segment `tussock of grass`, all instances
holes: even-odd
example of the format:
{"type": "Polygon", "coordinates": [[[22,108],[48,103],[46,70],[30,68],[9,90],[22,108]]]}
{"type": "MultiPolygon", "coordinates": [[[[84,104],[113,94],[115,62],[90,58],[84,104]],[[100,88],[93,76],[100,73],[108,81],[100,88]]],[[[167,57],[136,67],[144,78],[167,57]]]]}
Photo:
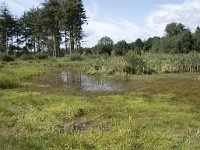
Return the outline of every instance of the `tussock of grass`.
{"type": "Polygon", "coordinates": [[[23,80],[26,79],[30,79],[31,76],[37,75],[41,73],[42,72],[42,68],[38,66],[33,67],[28,66],[24,66],[17,65],[15,66],[8,66],[4,67],[0,73],[0,88],[6,89],[10,88],[14,88],[20,86],[21,86],[23,80]]]}

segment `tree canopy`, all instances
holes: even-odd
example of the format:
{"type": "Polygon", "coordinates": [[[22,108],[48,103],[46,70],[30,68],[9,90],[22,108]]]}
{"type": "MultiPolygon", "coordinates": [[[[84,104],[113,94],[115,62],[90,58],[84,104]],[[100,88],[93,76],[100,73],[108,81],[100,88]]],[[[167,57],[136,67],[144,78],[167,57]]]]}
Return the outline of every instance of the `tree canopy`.
{"type": "Polygon", "coordinates": [[[70,52],[70,53],[74,51],[79,49],[81,45],[81,41],[84,36],[82,27],[87,21],[85,10],[83,5],[82,0],[47,0],[42,4],[42,8],[33,8],[28,11],[24,12],[24,13],[20,18],[15,20],[11,14],[10,14],[9,10],[5,4],[2,4],[0,15],[0,20],[1,38],[0,40],[2,49],[6,49],[8,46],[8,40],[12,39],[16,39],[16,44],[12,43],[12,47],[19,47],[23,51],[46,51],[54,57],[60,56],[60,45],[65,44],[66,49],[66,53],[70,52]]]}

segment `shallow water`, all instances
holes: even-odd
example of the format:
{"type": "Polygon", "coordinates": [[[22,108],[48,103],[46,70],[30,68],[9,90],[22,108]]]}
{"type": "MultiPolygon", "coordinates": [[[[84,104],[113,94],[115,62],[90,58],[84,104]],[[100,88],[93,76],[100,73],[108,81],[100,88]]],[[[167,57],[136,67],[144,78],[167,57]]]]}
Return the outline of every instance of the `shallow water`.
{"type": "Polygon", "coordinates": [[[44,74],[38,77],[34,78],[33,83],[33,85],[38,86],[38,88],[45,90],[54,90],[66,92],[76,92],[76,93],[80,92],[80,93],[85,91],[86,92],[117,92],[124,91],[126,87],[128,87],[129,82],[130,81],[117,78],[105,78],[88,75],[80,71],[79,71],[72,69],[67,69],[67,70],[51,72],[51,73],[44,74]]]}
{"type": "Polygon", "coordinates": [[[39,76],[33,78],[32,82],[23,87],[25,90],[29,89],[34,91],[54,94],[55,93],[63,95],[69,95],[92,96],[97,96],[117,94],[118,95],[137,92],[138,93],[171,93],[175,94],[182,100],[189,97],[184,95],[189,95],[191,100],[192,99],[195,101],[200,98],[200,80],[195,79],[189,74],[171,74],[139,76],[131,76],[126,80],[120,78],[108,77],[104,78],[88,75],[80,71],[71,68],[67,68],[66,70],[55,71],[43,74],[39,76]],[[191,95],[195,95],[192,98],[191,95]]]}
{"type": "Polygon", "coordinates": [[[126,81],[122,80],[118,80],[113,78],[105,79],[97,77],[87,75],[81,72],[69,70],[67,71],[62,71],[60,74],[60,76],[62,80],[64,85],[68,88],[73,88],[88,91],[119,91],[123,90],[127,83],[126,81]]]}
{"type": "Polygon", "coordinates": [[[99,78],[87,75],[81,72],[74,71],[70,70],[71,71],[67,70],[69,71],[64,71],[60,73],[60,76],[63,82],[62,84],[63,84],[69,88],[74,88],[87,91],[119,91],[123,89],[127,82],[126,82],[123,80],[111,79],[107,79],[99,78]]]}

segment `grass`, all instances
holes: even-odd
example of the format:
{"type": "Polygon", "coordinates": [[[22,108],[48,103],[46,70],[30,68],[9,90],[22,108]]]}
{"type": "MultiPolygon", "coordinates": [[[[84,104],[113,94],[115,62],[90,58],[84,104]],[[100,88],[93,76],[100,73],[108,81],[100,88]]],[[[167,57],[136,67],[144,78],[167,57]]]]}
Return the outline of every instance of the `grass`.
{"type": "Polygon", "coordinates": [[[40,93],[5,90],[0,92],[1,98],[1,131],[0,145],[1,144],[5,150],[9,148],[16,149],[88,149],[168,149],[199,149],[199,115],[200,111],[191,105],[182,104],[178,106],[174,105],[171,102],[175,95],[171,94],[155,94],[148,97],[150,98],[145,97],[143,93],[133,93],[125,95],[116,95],[92,97],[65,96],[55,95],[42,95],[40,93]],[[81,127],[75,127],[76,122],[84,124],[83,130],[81,127]],[[80,113],[81,109],[84,113],[80,113]]]}
{"type": "Polygon", "coordinates": [[[4,67],[2,69],[0,73],[0,88],[6,89],[10,88],[14,88],[20,86],[21,86],[22,83],[24,79],[28,79],[32,77],[30,76],[34,76],[40,74],[44,68],[37,66],[31,66],[27,64],[22,64],[22,65],[15,63],[17,64],[8,64],[4,67]]]}
{"type": "MultiPolygon", "coordinates": [[[[1,63],[0,74],[0,85],[6,85],[6,89],[0,89],[0,141],[1,149],[5,150],[12,149],[18,150],[53,149],[123,149],[158,149],[184,149],[182,150],[200,149],[200,92],[199,80],[190,79],[186,74],[180,75],[162,75],[140,76],[128,76],[131,84],[125,92],[95,93],[97,92],[85,93],[81,93],[81,91],[65,92],[60,92],[48,86],[49,91],[39,91],[36,85],[34,90],[33,86],[34,82],[29,80],[34,76],[42,73],[67,67],[71,67],[88,71],[87,67],[91,68],[99,64],[100,68],[97,72],[102,74],[112,71],[113,67],[118,74],[124,66],[118,67],[118,64],[123,58],[118,59],[114,57],[111,59],[102,58],[98,60],[89,58],[87,61],[70,62],[68,58],[60,59],[53,59],[38,61],[20,61],[9,63],[1,63]],[[23,88],[16,88],[13,85],[21,86],[23,88]]],[[[46,87],[41,85],[42,89],[46,87]]]]}

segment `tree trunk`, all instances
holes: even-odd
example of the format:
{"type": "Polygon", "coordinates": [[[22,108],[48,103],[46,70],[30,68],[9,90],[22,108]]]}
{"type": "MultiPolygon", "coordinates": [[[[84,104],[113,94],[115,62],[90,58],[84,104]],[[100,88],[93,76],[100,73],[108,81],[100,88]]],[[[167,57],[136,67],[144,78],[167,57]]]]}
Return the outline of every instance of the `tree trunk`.
{"type": "Polygon", "coordinates": [[[74,51],[74,44],[73,31],[73,25],[69,32],[69,34],[70,40],[69,38],[70,42],[70,53],[71,55],[72,51],[74,51]]]}
{"type": "Polygon", "coordinates": [[[67,41],[68,41],[67,38],[67,31],[65,29],[65,55],[67,55],[68,44],[67,41]]]}
{"type": "Polygon", "coordinates": [[[6,52],[7,56],[9,52],[8,45],[8,40],[7,37],[8,39],[7,34],[7,30],[6,32],[6,52]]]}
{"type": "Polygon", "coordinates": [[[54,32],[53,37],[53,57],[56,58],[57,49],[56,40],[56,36],[54,32]]]}

